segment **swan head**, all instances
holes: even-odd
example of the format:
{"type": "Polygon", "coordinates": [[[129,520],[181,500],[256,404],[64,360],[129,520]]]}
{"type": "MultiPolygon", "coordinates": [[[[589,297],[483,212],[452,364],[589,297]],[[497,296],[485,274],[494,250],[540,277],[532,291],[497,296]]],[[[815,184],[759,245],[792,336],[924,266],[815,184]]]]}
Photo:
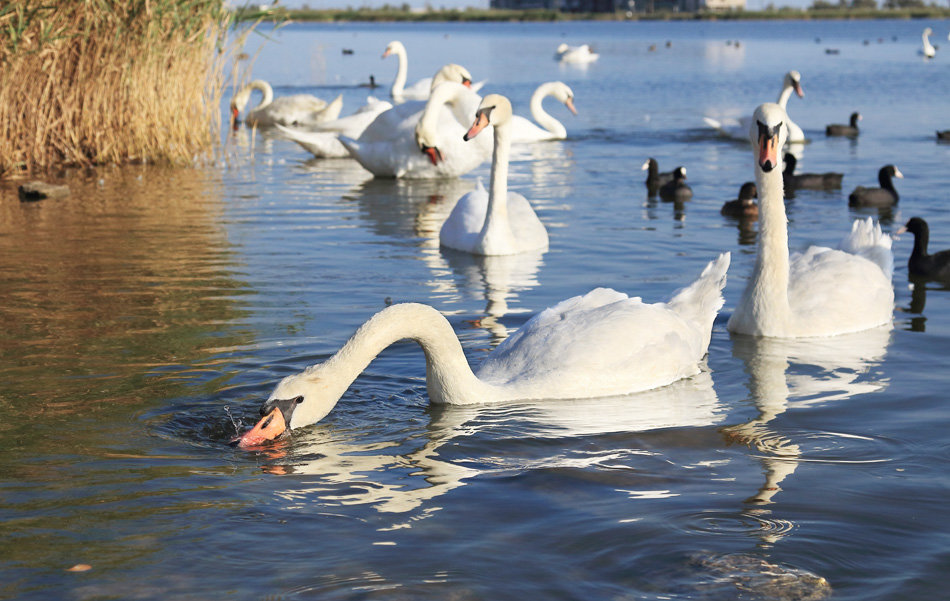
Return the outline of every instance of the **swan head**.
{"type": "Polygon", "coordinates": [[[804,94],[801,84],[801,74],[796,70],[791,70],[785,75],[784,84],[787,87],[792,87],[796,94],[801,98],[803,98],[804,94]]]}
{"type": "Polygon", "coordinates": [[[570,46],[566,43],[562,43],[558,45],[556,51],[558,54],[562,54],[568,51],[570,46]]]}
{"type": "Polygon", "coordinates": [[[441,83],[448,82],[460,83],[470,89],[472,85],[472,77],[469,71],[464,67],[457,64],[451,63],[445,65],[439,69],[433,77],[430,88],[430,92],[441,83]]]}
{"type": "Polygon", "coordinates": [[[929,27],[928,27],[923,31],[923,35],[930,36],[928,35],[932,35],[933,32],[931,28],[929,27]]]}
{"type": "Polygon", "coordinates": [[[335,405],[343,391],[332,391],[327,379],[319,377],[321,365],[316,365],[301,373],[285,377],[277,386],[260,408],[261,418],[252,429],[242,435],[237,441],[239,447],[252,447],[277,438],[289,430],[315,423],[327,415],[335,405]]]}
{"type": "Polygon", "coordinates": [[[476,112],[474,123],[463,137],[466,142],[471,139],[488,126],[491,125],[496,127],[509,122],[512,116],[512,108],[509,100],[504,96],[497,94],[490,94],[483,98],[476,112]]]}
{"type": "Polygon", "coordinates": [[[561,102],[569,109],[572,114],[577,115],[577,112],[573,103],[574,95],[570,87],[562,82],[559,81],[554,83],[552,90],[552,94],[554,98],[561,102]]]}
{"type": "Polygon", "coordinates": [[[391,41],[387,46],[384,51],[381,58],[386,58],[391,55],[396,54],[405,54],[406,52],[404,45],[398,41],[391,41]]]}
{"type": "Polygon", "coordinates": [[[235,93],[230,102],[230,122],[232,128],[236,128],[240,122],[240,115],[246,107],[249,101],[252,88],[246,87],[235,93]]]}
{"type": "Polygon", "coordinates": [[[749,134],[751,143],[755,151],[757,167],[767,174],[780,165],[779,153],[787,138],[787,113],[776,103],[765,103],[756,108],[749,134]]]}

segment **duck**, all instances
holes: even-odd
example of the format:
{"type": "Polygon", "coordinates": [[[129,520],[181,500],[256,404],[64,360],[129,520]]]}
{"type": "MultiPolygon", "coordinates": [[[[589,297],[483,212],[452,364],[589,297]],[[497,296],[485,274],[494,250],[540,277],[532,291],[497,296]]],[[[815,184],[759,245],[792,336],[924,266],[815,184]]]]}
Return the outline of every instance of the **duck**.
{"type": "MultiPolygon", "coordinates": [[[[748,117],[720,121],[709,117],[703,117],[706,124],[715,129],[722,135],[737,140],[746,141],[749,128],[752,124],[748,117]]],[[[801,83],[801,74],[796,70],[790,70],[783,76],[783,82],[777,102],[787,112],[787,103],[794,91],[800,99],[804,97],[804,92],[801,83]]],[[[807,142],[803,130],[789,118],[785,125],[788,130],[787,143],[792,144],[799,144],[807,142]]]]}
{"type": "Polygon", "coordinates": [[[869,187],[857,186],[849,196],[849,206],[856,207],[888,207],[899,203],[899,195],[893,183],[893,177],[903,178],[903,175],[895,165],[889,164],[880,169],[878,175],[879,187],[869,187]]]}
{"type": "Polygon", "coordinates": [[[839,136],[854,137],[858,136],[860,132],[858,126],[858,122],[863,118],[859,112],[853,112],[850,116],[848,125],[842,124],[830,124],[826,126],[826,136],[839,136]]]}
{"type": "Polygon", "coordinates": [[[236,442],[241,447],[256,447],[285,433],[316,423],[328,415],[348,388],[378,354],[395,342],[407,338],[421,345],[426,359],[426,386],[430,403],[441,405],[468,405],[504,402],[608,397],[656,389],[703,373],[703,361],[708,349],[713,322],[724,302],[722,294],[731,257],[727,251],[708,263],[696,281],[674,293],[668,302],[650,303],[609,288],[599,288],[563,301],[536,314],[490,353],[474,372],[470,367],[460,342],[448,320],[432,306],[419,303],[396,303],[383,309],[367,320],[331,358],[281,380],[261,407],[261,420],[236,442]]]}
{"type": "Polygon", "coordinates": [[[422,179],[458,177],[471,171],[491,156],[492,141],[481,135],[469,144],[462,140],[482,98],[463,84],[449,81],[438,84],[420,110],[416,104],[404,103],[382,113],[355,139],[340,135],[340,140],[354,158],[376,177],[422,179]]]}
{"type": "Polygon", "coordinates": [[[563,124],[544,110],[541,102],[550,95],[564,104],[573,115],[577,114],[573,101],[574,95],[570,87],[565,83],[557,81],[543,83],[537,87],[530,100],[530,111],[535,123],[524,117],[516,115],[512,116],[512,143],[528,143],[555,140],[564,140],[567,136],[567,130],[563,124]]]}
{"type": "Polygon", "coordinates": [[[750,181],[742,184],[739,191],[737,199],[728,201],[724,203],[721,209],[721,215],[729,217],[754,219],[758,217],[759,208],[755,201],[758,196],[757,189],[755,183],[750,181]]]}
{"type": "Polygon", "coordinates": [[[912,276],[925,279],[946,282],[950,282],[950,250],[943,250],[932,254],[928,254],[929,232],[929,227],[926,221],[920,217],[912,217],[906,224],[897,231],[898,235],[908,232],[914,234],[914,247],[908,261],[908,273],[912,276]]]}
{"type": "Polygon", "coordinates": [[[647,177],[645,181],[650,196],[655,196],[658,192],[660,187],[673,180],[673,172],[660,172],[657,160],[651,157],[642,165],[641,170],[648,171],[647,177]]]}
{"type": "Polygon", "coordinates": [[[765,103],[755,109],[749,134],[753,149],[755,181],[759,194],[759,232],[755,265],[739,302],[727,323],[727,330],[736,334],[782,338],[822,337],[861,331],[891,323],[894,301],[894,291],[891,282],[893,267],[891,240],[871,218],[854,221],[850,232],[835,249],[813,246],[793,255],[789,253],[787,219],[785,211],[780,150],[787,134],[783,125],[788,116],[779,104],[765,103]]]}
{"type": "Polygon", "coordinates": [[[943,141],[950,141],[950,130],[944,130],[942,131],[937,131],[936,134],[938,140],[943,141]]]}
{"type": "Polygon", "coordinates": [[[231,124],[232,128],[237,126],[240,114],[244,111],[254,90],[262,92],[261,102],[249,111],[244,120],[247,125],[258,127],[269,127],[274,125],[313,124],[338,118],[343,106],[342,94],[329,103],[312,95],[301,94],[281,97],[275,99],[272,87],[264,80],[258,79],[252,81],[235,93],[230,102],[231,124]]]}
{"type": "Polygon", "coordinates": [[[784,160],[783,180],[786,193],[790,193],[797,189],[813,189],[817,190],[836,189],[840,189],[843,177],[842,173],[829,172],[823,173],[806,173],[794,174],[797,164],[797,158],[791,153],[785,153],[784,160]]]}
{"type": "Polygon", "coordinates": [[[440,229],[440,245],[479,255],[508,255],[548,248],[548,232],[525,197],[507,189],[507,184],[512,130],[512,108],[509,100],[502,95],[492,94],[483,98],[475,115],[475,121],[464,136],[465,141],[471,140],[489,125],[493,127],[494,140],[490,180],[490,191],[486,192],[479,179],[476,189],[461,197],[440,229]]]}
{"type": "Polygon", "coordinates": [[[594,53],[590,45],[584,44],[577,46],[570,46],[564,42],[558,45],[555,54],[555,59],[562,63],[584,64],[594,62],[599,58],[599,54],[594,53]]]}
{"type": "Polygon", "coordinates": [[[686,182],[686,171],[685,167],[679,166],[672,171],[672,180],[664,184],[659,189],[659,195],[661,200],[669,202],[683,202],[691,200],[693,194],[691,188],[686,182]]]}
{"type": "Polygon", "coordinates": [[[934,58],[936,53],[936,48],[930,43],[929,37],[933,32],[931,28],[927,26],[922,33],[922,45],[921,54],[927,59],[934,58]]]}

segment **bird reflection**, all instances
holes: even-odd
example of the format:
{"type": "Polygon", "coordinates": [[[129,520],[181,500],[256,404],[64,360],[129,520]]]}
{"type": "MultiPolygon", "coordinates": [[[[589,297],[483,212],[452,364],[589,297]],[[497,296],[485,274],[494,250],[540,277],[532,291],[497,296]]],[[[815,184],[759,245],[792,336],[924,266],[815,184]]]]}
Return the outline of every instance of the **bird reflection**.
{"type": "Polygon", "coordinates": [[[915,332],[925,332],[927,319],[924,314],[927,298],[927,284],[933,284],[932,290],[950,290],[950,283],[933,280],[916,276],[909,275],[908,279],[911,290],[911,299],[908,311],[916,316],[910,318],[910,325],[908,329],[915,332]]]}
{"type": "Polygon", "coordinates": [[[756,494],[746,500],[749,504],[763,505],[770,504],[781,489],[779,485],[796,470],[804,454],[800,443],[781,433],[771,422],[791,407],[821,404],[883,389],[887,384],[886,380],[874,378],[871,367],[883,361],[892,328],[888,326],[851,334],[821,338],[785,339],[733,336],[733,354],[744,362],[749,378],[750,397],[758,412],[756,417],[744,423],[726,427],[721,430],[727,441],[744,444],[764,454],[761,458],[765,472],[765,481],[756,494]]]}

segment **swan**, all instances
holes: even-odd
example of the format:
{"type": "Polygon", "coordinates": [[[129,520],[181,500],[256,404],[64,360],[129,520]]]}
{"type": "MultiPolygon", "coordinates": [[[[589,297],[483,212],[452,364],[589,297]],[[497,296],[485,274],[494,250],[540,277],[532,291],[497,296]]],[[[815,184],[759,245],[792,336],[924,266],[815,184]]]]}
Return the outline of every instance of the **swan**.
{"type": "MultiPolygon", "coordinates": [[[[383,54],[382,59],[395,54],[398,60],[397,73],[390,89],[390,95],[398,103],[414,100],[426,100],[437,83],[434,77],[420,79],[409,87],[405,87],[408,67],[408,56],[404,45],[399,41],[392,41],[387,46],[383,54]]],[[[473,84],[470,74],[466,70],[464,80],[460,82],[476,91],[481,88],[484,82],[473,84]]]]}
{"type": "Polygon", "coordinates": [[[793,154],[789,153],[785,153],[784,158],[785,166],[783,172],[783,179],[785,192],[789,194],[793,193],[797,189],[812,189],[817,190],[840,189],[843,176],[843,174],[834,172],[816,173],[806,173],[794,174],[797,164],[797,160],[793,154]]]}
{"type": "Polygon", "coordinates": [[[475,189],[461,197],[440,230],[440,242],[443,246],[481,255],[507,255],[548,248],[547,231],[524,196],[507,190],[507,185],[512,123],[512,108],[509,100],[504,96],[493,94],[483,98],[475,115],[475,121],[463,138],[468,142],[490,124],[495,129],[490,180],[490,191],[486,192],[480,181],[475,189]]]}
{"type": "Polygon", "coordinates": [[[277,129],[316,157],[323,158],[346,158],[351,156],[349,151],[339,140],[340,135],[357,139],[369,125],[383,112],[393,108],[392,103],[372,97],[367,97],[367,104],[362,107],[354,114],[318,125],[315,131],[310,131],[292,128],[277,124],[277,129]]]}
{"type": "Polygon", "coordinates": [[[567,131],[563,124],[543,109],[542,102],[547,96],[552,96],[565,105],[573,115],[577,114],[573,101],[574,95],[570,87],[559,81],[542,83],[532,95],[530,102],[530,112],[537,125],[526,118],[516,115],[512,117],[512,143],[521,143],[554,140],[564,140],[567,136],[567,131]]]}
{"type": "Polygon", "coordinates": [[[932,254],[928,253],[929,233],[929,227],[926,221],[919,217],[913,217],[896,233],[899,235],[906,232],[911,232],[915,239],[913,251],[908,261],[908,273],[912,276],[943,282],[950,282],[950,250],[943,250],[932,254]]]}
{"type": "Polygon", "coordinates": [[[739,303],[726,326],[732,333],[788,338],[828,336],[863,330],[891,322],[894,294],[891,282],[893,263],[891,239],[868,219],[855,221],[850,235],[845,238],[838,250],[813,246],[801,254],[789,256],[787,221],[784,202],[780,150],[786,138],[784,123],[788,116],[778,104],[765,103],[755,110],[754,123],[749,132],[755,158],[755,179],[760,199],[758,250],[754,269],[739,303]]]}
{"type": "Polygon", "coordinates": [[[731,200],[724,203],[720,211],[722,216],[733,217],[743,219],[754,219],[758,217],[759,209],[755,201],[758,195],[756,186],[754,182],[745,182],[740,188],[737,199],[731,200]]]}
{"type": "Polygon", "coordinates": [[[422,110],[416,110],[416,106],[399,105],[379,115],[356,140],[341,135],[340,140],[358,162],[377,177],[413,178],[417,179],[457,177],[471,171],[491,155],[492,143],[487,137],[476,138],[472,144],[462,141],[470,120],[478,108],[481,98],[469,88],[454,82],[445,82],[436,86],[422,110]]]}
{"type": "Polygon", "coordinates": [[[683,202],[691,200],[693,195],[691,188],[686,182],[686,171],[685,167],[679,166],[672,171],[673,179],[659,188],[659,196],[663,201],[672,202],[683,202]]]}
{"type": "Polygon", "coordinates": [[[300,94],[275,98],[272,87],[265,80],[254,80],[233,95],[230,105],[232,128],[238,124],[240,113],[244,111],[254,90],[260,91],[263,96],[261,102],[247,113],[245,121],[248,125],[262,127],[276,125],[307,124],[336,119],[342,110],[342,96],[340,95],[330,103],[311,95],[300,94]]]}
{"type": "Polygon", "coordinates": [[[933,33],[931,27],[926,27],[922,33],[922,47],[921,54],[926,58],[935,58],[936,50],[929,40],[929,36],[933,33]]]}
{"type": "Polygon", "coordinates": [[[599,54],[595,53],[588,44],[584,44],[577,46],[570,46],[565,43],[561,43],[557,48],[555,54],[555,59],[562,63],[566,63],[581,64],[593,62],[599,58],[599,54]]]}
{"type": "Polygon", "coordinates": [[[642,165],[641,170],[647,170],[648,174],[644,184],[647,186],[649,196],[655,196],[658,192],[659,188],[673,180],[673,172],[659,172],[658,162],[652,156],[642,165]]]}
{"type": "Polygon", "coordinates": [[[903,178],[903,175],[895,165],[886,165],[879,170],[878,177],[880,187],[869,187],[857,186],[849,196],[849,206],[866,207],[889,207],[895,205],[899,202],[899,195],[893,183],[892,177],[903,178]]]}
{"type": "Polygon", "coordinates": [[[379,312],[362,325],[337,353],[327,360],[281,380],[261,409],[262,419],[239,440],[240,446],[255,446],[286,431],[313,424],[327,415],[352,383],[381,351],[400,339],[412,339],[422,347],[426,360],[426,384],[430,403],[460,405],[531,400],[579,399],[626,394],[658,388],[698,374],[709,344],[713,322],[724,301],[721,293],[731,257],[727,252],[710,262],[696,281],[675,293],[669,302],[649,304],[612,289],[598,288],[584,295],[572,297],[537,314],[492,351],[474,373],[470,368],[459,340],[447,319],[431,306],[415,303],[394,304],[379,312]]]}
{"type": "Polygon", "coordinates": [[[855,137],[859,135],[860,131],[858,127],[858,123],[862,118],[859,112],[853,112],[850,116],[848,125],[840,124],[830,124],[826,126],[826,136],[840,136],[855,137]]]}
{"type": "MultiPolygon", "coordinates": [[[[745,117],[720,121],[709,117],[703,117],[704,121],[712,128],[718,130],[721,135],[738,140],[745,141],[748,135],[749,129],[753,124],[749,117],[745,117]]],[[[784,75],[783,85],[777,100],[777,104],[787,111],[787,103],[792,93],[796,93],[802,99],[804,94],[801,82],[801,74],[796,70],[791,70],[784,75]]],[[[796,144],[806,142],[803,130],[788,118],[786,125],[788,132],[786,143],[796,144]]]]}

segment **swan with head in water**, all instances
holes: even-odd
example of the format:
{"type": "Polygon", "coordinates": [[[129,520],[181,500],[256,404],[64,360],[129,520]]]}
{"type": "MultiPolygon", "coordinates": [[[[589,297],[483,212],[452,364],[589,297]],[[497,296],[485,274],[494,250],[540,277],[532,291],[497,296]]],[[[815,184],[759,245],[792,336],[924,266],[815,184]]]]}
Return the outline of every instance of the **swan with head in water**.
{"type": "Polygon", "coordinates": [[[410,339],[422,346],[426,361],[426,384],[430,403],[463,405],[523,400],[570,399],[620,395],[658,388],[699,373],[709,345],[713,321],[724,302],[722,292],[731,255],[725,253],[709,263],[695,282],[675,293],[670,301],[651,304],[611,289],[598,288],[582,296],[573,297],[540,312],[493,350],[475,372],[470,368],[460,342],[446,318],[429,305],[410,303],[388,306],[363,324],[338,352],[324,362],[281,380],[261,409],[262,419],[238,440],[241,446],[256,446],[289,430],[313,424],[327,415],[357,377],[382,350],[400,339],[410,339]]]}
{"type": "Polygon", "coordinates": [[[231,121],[232,127],[238,124],[240,113],[244,111],[254,90],[261,91],[262,101],[247,113],[244,121],[251,126],[264,127],[277,125],[306,125],[337,119],[342,109],[342,96],[340,95],[330,103],[311,95],[300,94],[275,98],[272,87],[265,80],[253,80],[234,95],[230,103],[231,121]]]}
{"type": "Polygon", "coordinates": [[[483,98],[475,115],[475,121],[463,138],[470,141],[489,125],[493,126],[494,141],[490,179],[490,189],[487,193],[479,180],[477,188],[461,197],[440,230],[440,242],[443,246],[481,255],[507,255],[548,248],[548,233],[525,197],[507,189],[507,183],[512,130],[512,108],[509,100],[504,96],[493,94],[483,98]]]}
{"type": "Polygon", "coordinates": [[[532,95],[530,102],[530,111],[535,123],[523,117],[516,115],[512,116],[512,143],[522,143],[555,140],[564,140],[567,136],[567,131],[563,124],[544,110],[542,103],[546,97],[551,96],[564,104],[572,114],[577,115],[573,102],[574,94],[570,87],[559,81],[541,83],[532,95]]]}
{"type": "Polygon", "coordinates": [[[892,317],[894,293],[891,281],[893,262],[891,239],[868,219],[854,222],[851,234],[844,239],[839,250],[813,246],[801,254],[789,255],[787,220],[785,210],[780,148],[784,144],[786,113],[778,104],[767,103],[756,108],[749,134],[755,158],[755,178],[759,196],[759,231],[757,255],[754,269],[739,303],[726,326],[733,333],[789,338],[834,335],[863,330],[889,323],[892,317]]]}

